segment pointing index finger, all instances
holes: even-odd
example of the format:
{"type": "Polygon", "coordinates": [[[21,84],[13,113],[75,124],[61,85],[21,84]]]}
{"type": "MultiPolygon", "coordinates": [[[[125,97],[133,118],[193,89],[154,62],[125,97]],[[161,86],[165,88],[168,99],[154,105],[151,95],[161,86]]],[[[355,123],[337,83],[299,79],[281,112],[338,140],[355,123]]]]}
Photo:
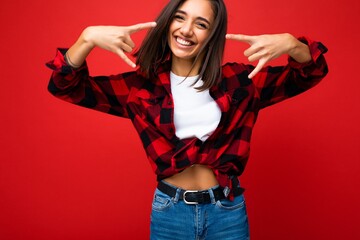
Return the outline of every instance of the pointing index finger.
{"type": "Polygon", "coordinates": [[[152,28],[156,26],[156,22],[148,22],[146,23],[141,23],[133,25],[128,27],[129,28],[129,32],[130,34],[146,29],[152,28]]]}
{"type": "Polygon", "coordinates": [[[253,38],[255,37],[251,36],[242,34],[226,34],[226,39],[233,40],[235,40],[243,42],[250,44],[254,43],[253,42],[253,38]]]}

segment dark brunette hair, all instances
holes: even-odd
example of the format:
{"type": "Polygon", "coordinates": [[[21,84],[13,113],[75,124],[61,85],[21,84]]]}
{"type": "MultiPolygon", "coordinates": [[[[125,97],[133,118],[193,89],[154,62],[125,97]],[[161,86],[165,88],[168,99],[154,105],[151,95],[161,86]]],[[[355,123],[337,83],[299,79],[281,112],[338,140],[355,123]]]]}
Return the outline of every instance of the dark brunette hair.
{"type": "MultiPolygon", "coordinates": [[[[137,57],[136,64],[140,66],[140,70],[144,72],[147,77],[154,77],[160,65],[171,57],[171,51],[168,42],[168,34],[170,25],[178,8],[187,0],[171,0],[163,9],[156,20],[157,26],[149,31],[135,55],[137,57]]],[[[209,37],[204,44],[195,58],[194,65],[203,54],[202,64],[200,69],[199,76],[205,83],[197,90],[206,90],[219,83],[221,79],[221,68],[225,45],[225,37],[227,30],[227,11],[223,0],[209,0],[212,6],[214,16],[214,20],[209,37]]]]}

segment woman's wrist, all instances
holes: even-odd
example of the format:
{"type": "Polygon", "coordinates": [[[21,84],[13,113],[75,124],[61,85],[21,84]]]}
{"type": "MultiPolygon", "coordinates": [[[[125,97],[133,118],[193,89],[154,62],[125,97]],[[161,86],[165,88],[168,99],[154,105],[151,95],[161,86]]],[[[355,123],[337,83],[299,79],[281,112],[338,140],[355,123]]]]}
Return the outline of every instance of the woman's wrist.
{"type": "Polygon", "coordinates": [[[85,28],[79,38],[80,44],[84,45],[91,51],[95,46],[95,44],[93,38],[94,34],[93,31],[93,27],[90,26],[90,27],[85,28]]]}
{"type": "Polygon", "coordinates": [[[290,43],[290,47],[288,53],[288,55],[298,62],[301,63],[305,63],[311,61],[311,54],[308,45],[305,44],[300,41],[290,34],[289,34],[291,37],[290,43]]]}
{"type": "Polygon", "coordinates": [[[88,27],[83,31],[78,39],[73,46],[69,48],[65,55],[65,60],[68,65],[74,68],[79,68],[84,62],[89,53],[90,53],[95,46],[95,45],[92,40],[92,35],[90,27],[88,27]]]}

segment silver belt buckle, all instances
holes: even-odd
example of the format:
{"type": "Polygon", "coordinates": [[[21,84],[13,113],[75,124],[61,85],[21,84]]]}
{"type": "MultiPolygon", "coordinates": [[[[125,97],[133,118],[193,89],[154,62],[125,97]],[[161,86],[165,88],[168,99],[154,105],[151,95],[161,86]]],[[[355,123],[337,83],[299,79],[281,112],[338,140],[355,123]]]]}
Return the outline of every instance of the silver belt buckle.
{"type": "Polygon", "coordinates": [[[183,194],[183,199],[186,204],[193,205],[198,204],[198,202],[188,202],[186,199],[186,194],[189,193],[195,193],[199,191],[193,190],[186,190],[183,194]]]}

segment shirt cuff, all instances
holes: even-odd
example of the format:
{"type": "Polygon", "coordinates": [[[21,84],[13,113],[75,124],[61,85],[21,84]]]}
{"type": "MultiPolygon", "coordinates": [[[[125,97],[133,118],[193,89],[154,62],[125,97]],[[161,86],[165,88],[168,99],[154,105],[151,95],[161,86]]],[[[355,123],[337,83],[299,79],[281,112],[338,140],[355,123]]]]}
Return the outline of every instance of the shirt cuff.
{"type": "Polygon", "coordinates": [[[298,40],[307,45],[308,45],[310,51],[311,57],[311,61],[304,63],[300,63],[295,60],[291,57],[288,58],[288,61],[291,68],[296,69],[299,71],[302,76],[306,77],[310,75],[316,69],[322,69],[326,66],[326,62],[324,57],[323,54],[325,54],[328,50],[321,42],[317,42],[310,39],[306,37],[299,37],[298,40]]]}
{"type": "Polygon", "coordinates": [[[54,59],[46,63],[46,66],[53,70],[62,74],[73,74],[76,72],[80,71],[85,68],[87,68],[86,60],[79,68],[74,68],[66,63],[65,58],[65,53],[67,52],[68,48],[57,48],[56,54],[54,59]]]}

